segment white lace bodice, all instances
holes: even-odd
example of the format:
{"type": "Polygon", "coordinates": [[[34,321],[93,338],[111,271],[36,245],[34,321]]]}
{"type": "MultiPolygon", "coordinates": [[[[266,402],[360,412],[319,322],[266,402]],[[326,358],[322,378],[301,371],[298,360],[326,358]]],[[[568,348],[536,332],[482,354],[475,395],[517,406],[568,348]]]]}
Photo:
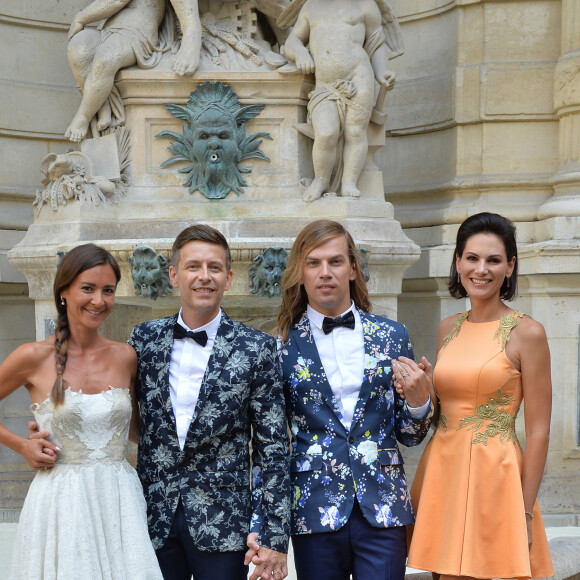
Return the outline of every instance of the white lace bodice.
{"type": "Polygon", "coordinates": [[[105,463],[121,462],[125,459],[132,408],[129,389],[112,388],[97,394],[85,394],[67,389],[63,403],[55,407],[50,397],[40,404],[33,404],[31,408],[39,429],[51,432],[51,439],[61,450],[58,455],[57,465],[84,465],[96,462],[105,463]]]}

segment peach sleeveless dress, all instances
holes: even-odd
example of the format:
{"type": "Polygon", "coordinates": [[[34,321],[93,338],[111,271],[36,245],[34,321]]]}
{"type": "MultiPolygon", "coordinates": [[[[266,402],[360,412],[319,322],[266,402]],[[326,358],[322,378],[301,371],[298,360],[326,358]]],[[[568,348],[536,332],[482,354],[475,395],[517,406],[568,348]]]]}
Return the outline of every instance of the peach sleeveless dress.
{"type": "Polygon", "coordinates": [[[434,382],[440,398],[441,412],[437,428],[420,461],[411,490],[416,517],[408,559],[409,567],[450,575],[480,578],[540,578],[554,575],[546,536],[537,500],[533,510],[533,540],[531,553],[528,549],[526,520],[521,481],[523,455],[515,431],[515,418],[523,397],[521,375],[512,365],[505,354],[505,346],[521,312],[514,312],[490,323],[469,323],[466,312],[459,317],[439,354],[434,371],[434,382]]]}

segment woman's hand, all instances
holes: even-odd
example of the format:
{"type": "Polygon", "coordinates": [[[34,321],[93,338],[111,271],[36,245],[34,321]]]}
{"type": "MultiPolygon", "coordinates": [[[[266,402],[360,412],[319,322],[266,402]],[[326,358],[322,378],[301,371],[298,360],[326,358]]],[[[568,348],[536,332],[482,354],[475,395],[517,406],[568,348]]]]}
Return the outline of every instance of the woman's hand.
{"type": "Polygon", "coordinates": [[[415,408],[421,407],[427,403],[429,395],[433,401],[435,400],[434,391],[432,380],[432,365],[424,356],[419,364],[409,358],[401,356],[396,360],[392,361],[395,388],[401,397],[407,400],[408,405],[415,408]]]}
{"type": "Polygon", "coordinates": [[[24,458],[31,468],[35,470],[45,470],[54,467],[57,457],[57,452],[61,450],[55,444],[48,440],[50,436],[50,432],[39,432],[35,421],[29,421],[28,426],[28,439],[24,441],[21,453],[24,458]]]}

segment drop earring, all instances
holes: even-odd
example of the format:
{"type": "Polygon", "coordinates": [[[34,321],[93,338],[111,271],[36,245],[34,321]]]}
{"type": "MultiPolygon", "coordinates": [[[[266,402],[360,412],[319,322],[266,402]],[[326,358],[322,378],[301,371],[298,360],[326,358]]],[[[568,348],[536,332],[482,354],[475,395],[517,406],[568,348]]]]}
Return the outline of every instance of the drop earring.
{"type": "Polygon", "coordinates": [[[66,306],[66,302],[64,298],[61,296],[60,298],[60,302],[61,306],[66,306]]]}

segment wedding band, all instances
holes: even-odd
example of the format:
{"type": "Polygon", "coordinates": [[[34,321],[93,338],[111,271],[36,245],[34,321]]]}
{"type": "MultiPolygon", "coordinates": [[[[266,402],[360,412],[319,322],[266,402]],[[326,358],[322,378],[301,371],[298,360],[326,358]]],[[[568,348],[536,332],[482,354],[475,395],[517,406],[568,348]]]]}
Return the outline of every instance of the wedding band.
{"type": "Polygon", "coordinates": [[[406,373],[406,372],[401,375],[404,377],[410,376],[409,375],[409,373],[406,373]]]}

